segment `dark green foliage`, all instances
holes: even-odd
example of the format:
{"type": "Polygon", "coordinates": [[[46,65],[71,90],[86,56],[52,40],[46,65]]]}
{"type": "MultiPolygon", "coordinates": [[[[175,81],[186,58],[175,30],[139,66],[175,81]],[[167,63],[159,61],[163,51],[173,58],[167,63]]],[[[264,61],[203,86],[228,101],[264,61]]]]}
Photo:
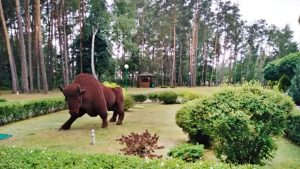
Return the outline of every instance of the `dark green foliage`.
{"type": "Polygon", "coordinates": [[[0,102],[6,102],[6,99],[2,98],[0,98],[0,102]]]}
{"type": "Polygon", "coordinates": [[[221,119],[215,130],[216,133],[214,137],[216,141],[216,147],[217,157],[226,162],[237,164],[248,164],[246,163],[255,164],[262,164],[268,159],[273,157],[272,152],[276,149],[276,145],[274,141],[270,135],[266,134],[257,133],[257,127],[253,126],[248,120],[245,112],[240,112],[233,116],[229,116],[221,119]],[[253,127],[255,128],[253,132],[253,127]]]}
{"type": "Polygon", "coordinates": [[[295,74],[296,67],[300,60],[300,54],[299,52],[297,53],[293,53],[288,55],[284,57],[271,62],[265,67],[264,72],[264,78],[267,80],[276,81],[280,79],[283,75],[285,75],[290,79],[292,79],[295,74]]]}
{"type": "Polygon", "coordinates": [[[147,130],[141,134],[136,133],[132,133],[127,136],[122,135],[121,138],[120,138],[115,141],[119,141],[120,144],[125,145],[126,145],[126,147],[121,149],[122,153],[123,151],[125,155],[134,155],[143,158],[147,157],[150,158],[160,158],[163,156],[159,156],[152,153],[155,151],[155,150],[164,148],[164,146],[159,146],[157,143],[159,138],[160,137],[155,134],[152,136],[147,130]]]}
{"type": "Polygon", "coordinates": [[[289,76],[283,75],[279,80],[279,86],[278,87],[281,91],[285,92],[289,89],[288,88],[291,84],[291,82],[289,78],[287,77],[289,76]]]}
{"type": "Polygon", "coordinates": [[[192,141],[203,141],[207,139],[213,140],[214,146],[216,148],[218,157],[227,162],[239,164],[251,163],[252,164],[264,164],[266,160],[272,158],[272,153],[276,147],[272,136],[281,134],[285,127],[286,117],[292,110],[294,105],[291,98],[280,93],[264,89],[262,87],[254,86],[246,86],[236,89],[228,89],[220,92],[209,98],[196,100],[189,102],[180,110],[176,113],[176,122],[184,131],[188,133],[192,141]],[[195,136],[207,136],[201,138],[195,136]]]}
{"type": "Polygon", "coordinates": [[[298,66],[296,70],[296,74],[291,81],[291,84],[288,90],[289,97],[290,96],[291,96],[296,104],[299,105],[300,105],[300,66],[298,66]]]}
{"type": "Polygon", "coordinates": [[[168,152],[168,156],[175,158],[178,158],[183,160],[187,162],[194,162],[200,159],[203,155],[204,149],[204,147],[205,146],[196,144],[197,145],[189,144],[182,144],[173,148],[168,152]]]}
{"type": "Polygon", "coordinates": [[[165,103],[166,104],[172,104],[176,103],[177,98],[177,94],[175,92],[169,91],[164,91],[166,92],[159,93],[158,97],[159,101],[161,101],[165,103]]]}
{"type": "Polygon", "coordinates": [[[148,96],[149,99],[153,102],[157,102],[158,98],[158,94],[156,93],[150,93],[148,96]]]}
{"type": "Polygon", "coordinates": [[[135,102],[139,102],[140,103],[144,102],[147,98],[147,96],[143,94],[135,94],[137,95],[132,95],[133,98],[135,102]]]}
{"type": "Polygon", "coordinates": [[[4,104],[0,104],[0,125],[4,125],[13,122],[18,121],[37,116],[53,112],[67,108],[64,99],[48,99],[48,100],[28,101],[29,102],[19,103],[10,103],[8,102],[4,104]]]}
{"type": "Polygon", "coordinates": [[[164,160],[157,159],[153,160],[147,160],[136,157],[132,157],[120,155],[96,154],[97,155],[87,154],[82,154],[66,152],[53,151],[45,149],[33,149],[0,147],[0,168],[6,169],[33,168],[37,168],[41,169],[48,168],[75,169],[73,168],[82,169],[101,169],[99,168],[108,169],[164,169],[180,168],[207,169],[251,169],[258,168],[258,166],[248,165],[240,166],[236,166],[225,164],[220,163],[216,164],[210,162],[206,162],[186,163],[183,161],[178,159],[164,160]]]}
{"type": "Polygon", "coordinates": [[[285,137],[291,140],[297,144],[300,145],[300,115],[292,115],[287,118],[287,127],[285,131],[285,137]]]}

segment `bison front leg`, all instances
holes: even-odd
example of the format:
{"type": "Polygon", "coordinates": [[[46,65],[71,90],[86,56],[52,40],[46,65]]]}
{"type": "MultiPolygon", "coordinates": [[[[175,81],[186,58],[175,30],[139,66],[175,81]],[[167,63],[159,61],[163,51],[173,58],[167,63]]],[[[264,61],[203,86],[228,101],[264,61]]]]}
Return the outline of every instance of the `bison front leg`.
{"type": "Polygon", "coordinates": [[[105,113],[100,113],[100,116],[102,120],[102,128],[106,128],[108,125],[107,116],[107,112],[105,113]]]}
{"type": "Polygon", "coordinates": [[[60,130],[66,130],[70,129],[70,128],[72,124],[78,117],[79,116],[71,115],[69,119],[60,127],[60,130]]]}

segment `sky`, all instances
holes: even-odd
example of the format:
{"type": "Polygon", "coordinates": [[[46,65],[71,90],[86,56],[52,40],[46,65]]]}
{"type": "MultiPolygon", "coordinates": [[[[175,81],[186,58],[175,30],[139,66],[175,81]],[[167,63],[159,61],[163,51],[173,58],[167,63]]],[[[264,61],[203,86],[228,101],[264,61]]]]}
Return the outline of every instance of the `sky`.
{"type": "Polygon", "coordinates": [[[300,0],[231,0],[231,1],[239,4],[240,12],[242,16],[243,19],[252,22],[256,20],[263,19],[265,19],[268,24],[273,24],[281,28],[283,28],[286,24],[290,25],[291,28],[294,32],[294,40],[299,43],[300,41],[300,26],[298,22],[298,21],[300,14],[300,0]]]}

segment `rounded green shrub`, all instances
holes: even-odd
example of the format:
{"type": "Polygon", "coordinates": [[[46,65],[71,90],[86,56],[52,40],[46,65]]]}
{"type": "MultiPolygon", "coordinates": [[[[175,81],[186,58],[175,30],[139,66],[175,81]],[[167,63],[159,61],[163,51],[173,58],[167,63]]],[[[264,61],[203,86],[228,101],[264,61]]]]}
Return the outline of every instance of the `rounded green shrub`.
{"type": "Polygon", "coordinates": [[[147,98],[147,96],[143,94],[138,94],[134,95],[131,95],[133,98],[135,102],[139,102],[140,103],[144,102],[147,98]]]}
{"type": "Polygon", "coordinates": [[[148,96],[149,99],[153,102],[157,102],[158,98],[158,94],[156,93],[150,93],[148,96]]]}
{"type": "Polygon", "coordinates": [[[166,104],[172,104],[176,103],[177,98],[177,94],[174,92],[170,91],[166,91],[164,92],[163,92],[158,95],[158,99],[166,104]]]}
{"type": "Polygon", "coordinates": [[[124,100],[125,98],[124,103],[124,110],[126,111],[133,107],[135,103],[133,97],[130,95],[126,93],[122,93],[124,94],[124,100]]]}
{"type": "Polygon", "coordinates": [[[203,156],[204,150],[204,146],[200,144],[201,145],[197,144],[196,145],[192,144],[182,144],[173,148],[169,151],[167,155],[174,158],[178,158],[183,160],[187,162],[194,162],[198,160],[203,156]]]}
{"type": "Polygon", "coordinates": [[[299,145],[300,145],[300,115],[293,115],[292,117],[292,115],[287,118],[287,127],[285,131],[285,137],[291,140],[295,143],[299,145]]]}
{"type": "Polygon", "coordinates": [[[180,110],[176,113],[176,122],[184,131],[188,133],[191,139],[198,141],[194,136],[201,135],[206,135],[206,138],[210,138],[217,153],[217,157],[221,158],[224,161],[232,163],[241,164],[249,163],[254,164],[263,164],[266,160],[271,158],[276,146],[272,136],[282,134],[285,127],[286,117],[292,110],[294,105],[290,97],[283,95],[278,92],[267,90],[257,86],[245,86],[234,89],[228,89],[217,93],[213,96],[208,98],[196,100],[188,103],[180,110]]]}

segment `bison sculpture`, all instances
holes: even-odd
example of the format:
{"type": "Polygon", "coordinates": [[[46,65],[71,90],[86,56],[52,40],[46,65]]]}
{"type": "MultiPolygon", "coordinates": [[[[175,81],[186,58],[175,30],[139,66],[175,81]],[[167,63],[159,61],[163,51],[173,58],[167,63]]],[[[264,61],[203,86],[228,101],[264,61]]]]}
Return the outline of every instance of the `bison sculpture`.
{"type": "Polygon", "coordinates": [[[69,109],[70,117],[60,128],[62,130],[68,130],[76,119],[82,116],[86,113],[91,116],[95,117],[99,115],[102,120],[102,129],[108,126],[107,118],[108,114],[107,111],[113,111],[113,115],[109,122],[116,122],[117,119],[117,125],[121,125],[124,118],[124,99],[122,90],[120,87],[112,88],[107,87],[102,84],[96,79],[92,76],[88,74],[78,74],[73,82],[65,87],[60,87],[60,89],[64,95],[69,109]]]}

